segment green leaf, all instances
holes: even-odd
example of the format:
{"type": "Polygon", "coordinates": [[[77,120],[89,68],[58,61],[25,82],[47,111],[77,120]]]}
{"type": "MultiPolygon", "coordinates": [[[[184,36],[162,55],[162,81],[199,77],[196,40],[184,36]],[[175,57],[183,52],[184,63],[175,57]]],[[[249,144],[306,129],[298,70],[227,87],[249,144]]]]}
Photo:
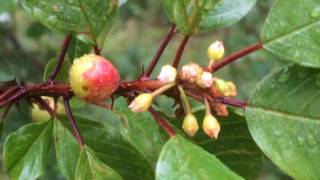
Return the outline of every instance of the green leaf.
{"type": "Polygon", "coordinates": [[[295,66],[290,66],[273,74],[264,80],[257,86],[253,95],[250,99],[249,105],[246,109],[246,116],[251,134],[256,142],[265,154],[277,165],[295,179],[318,179],[320,171],[320,162],[319,158],[320,150],[320,95],[319,91],[320,83],[320,71],[318,70],[295,66]]]}
{"type": "MultiPolygon", "coordinates": [[[[67,55],[70,62],[73,62],[74,59],[79,57],[85,54],[89,54],[90,53],[92,48],[92,44],[84,42],[84,41],[79,39],[79,37],[78,35],[77,38],[73,38],[69,47],[69,49],[67,55]]],[[[84,37],[85,36],[80,36],[80,37],[84,37]]]]}
{"type": "Polygon", "coordinates": [[[256,0],[236,0],[238,1],[230,0],[205,0],[201,1],[193,0],[164,0],[163,4],[165,12],[168,18],[172,23],[176,24],[177,28],[185,35],[190,35],[199,32],[203,32],[232,25],[240,20],[252,9],[256,2],[256,0]]]}
{"type": "MultiPolygon", "coordinates": [[[[69,73],[70,63],[67,59],[65,59],[59,73],[58,74],[55,80],[62,82],[68,82],[68,77],[69,73]]],[[[43,76],[43,80],[46,81],[50,78],[49,77],[54,70],[57,64],[57,59],[51,59],[47,64],[45,68],[44,74],[43,76]]]]}
{"type": "Polygon", "coordinates": [[[216,5],[211,1],[213,0],[207,0],[207,4],[204,6],[202,11],[201,12],[201,18],[199,26],[199,28],[201,32],[219,28],[221,28],[229,26],[237,22],[243,18],[254,6],[256,4],[256,0],[220,0],[216,5]]]}
{"type": "Polygon", "coordinates": [[[175,136],[170,139],[163,148],[156,169],[156,179],[159,180],[183,179],[190,180],[196,179],[209,180],[215,179],[224,180],[230,179],[231,180],[242,179],[221,162],[213,155],[210,154],[201,148],[189,142],[183,138],[179,136],[175,136]]]}
{"type": "Polygon", "coordinates": [[[72,134],[67,127],[66,127],[61,123],[59,119],[55,119],[54,122],[54,130],[55,148],[58,166],[59,166],[61,172],[70,180],[74,180],[75,178],[75,174],[76,168],[80,153],[80,149],[79,145],[72,134]]]}
{"type": "Polygon", "coordinates": [[[99,0],[95,1],[89,0],[49,0],[45,1],[41,0],[21,0],[24,9],[34,17],[45,25],[54,30],[65,33],[71,32],[77,34],[77,33],[88,34],[95,42],[99,42],[101,44],[112,25],[117,12],[118,6],[118,0],[99,0]]]}
{"type": "Polygon", "coordinates": [[[24,126],[15,132],[10,134],[7,138],[4,147],[4,162],[7,169],[9,173],[11,179],[28,180],[36,179],[44,173],[46,161],[51,142],[52,128],[52,121],[48,121],[40,123],[35,123],[24,126]]]}
{"type": "Polygon", "coordinates": [[[320,44],[318,40],[320,36],[320,2],[315,0],[287,0],[285,1],[277,0],[271,9],[261,33],[261,37],[264,48],[284,60],[290,61],[304,66],[315,67],[320,67],[320,53],[319,55],[320,44]]]}
{"type": "Polygon", "coordinates": [[[93,150],[92,151],[89,147],[85,146],[83,150],[81,152],[77,166],[76,174],[76,178],[74,179],[81,180],[110,180],[115,180],[122,179],[121,176],[105,164],[98,159],[93,150]]]}
{"type": "Polygon", "coordinates": [[[142,154],[146,156],[150,163],[155,165],[159,155],[162,147],[165,142],[160,133],[160,128],[153,118],[150,113],[146,112],[142,113],[134,113],[128,108],[128,104],[124,98],[118,98],[115,103],[114,107],[119,114],[122,122],[120,125],[122,133],[126,139],[134,145],[142,154]]]}
{"type": "MultiPolygon", "coordinates": [[[[92,149],[93,149],[99,159],[104,163],[119,173],[123,177],[126,179],[144,179],[154,179],[153,168],[142,153],[136,150],[135,146],[130,143],[118,130],[108,124],[96,121],[87,119],[79,116],[75,114],[75,117],[80,130],[81,134],[84,139],[86,145],[92,149]]],[[[63,117],[63,122],[70,129],[69,123],[66,117],[63,117]]],[[[103,120],[108,121],[108,118],[103,120]]],[[[102,118],[105,116],[101,116],[102,118]]]]}
{"type": "MultiPolygon", "coordinates": [[[[209,152],[213,154],[227,166],[238,174],[246,179],[257,179],[261,172],[262,167],[263,163],[263,155],[256,144],[251,136],[244,117],[237,115],[229,110],[229,117],[217,117],[221,126],[221,130],[219,136],[217,140],[209,138],[201,129],[193,139],[197,144],[209,152]]],[[[204,109],[200,110],[202,111],[195,112],[195,115],[199,121],[204,118],[204,109]]]]}

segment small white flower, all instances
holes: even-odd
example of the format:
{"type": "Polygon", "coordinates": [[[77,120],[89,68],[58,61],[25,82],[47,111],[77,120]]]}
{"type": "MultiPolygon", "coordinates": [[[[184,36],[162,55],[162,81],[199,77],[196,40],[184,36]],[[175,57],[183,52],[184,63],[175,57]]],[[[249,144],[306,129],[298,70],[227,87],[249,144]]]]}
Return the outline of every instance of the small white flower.
{"type": "Polygon", "coordinates": [[[160,74],[159,74],[157,79],[161,81],[162,82],[167,83],[174,82],[176,80],[177,72],[176,68],[172,67],[174,66],[168,65],[166,65],[162,67],[160,74]]]}
{"type": "Polygon", "coordinates": [[[197,64],[193,63],[189,63],[189,64],[183,66],[182,68],[181,75],[181,79],[184,80],[188,81],[192,83],[197,81],[198,77],[202,74],[203,71],[201,67],[197,64]]]}
{"type": "Polygon", "coordinates": [[[201,86],[199,87],[206,89],[204,88],[208,88],[212,86],[213,82],[213,77],[211,73],[209,72],[203,72],[197,81],[198,86],[201,86]]]}

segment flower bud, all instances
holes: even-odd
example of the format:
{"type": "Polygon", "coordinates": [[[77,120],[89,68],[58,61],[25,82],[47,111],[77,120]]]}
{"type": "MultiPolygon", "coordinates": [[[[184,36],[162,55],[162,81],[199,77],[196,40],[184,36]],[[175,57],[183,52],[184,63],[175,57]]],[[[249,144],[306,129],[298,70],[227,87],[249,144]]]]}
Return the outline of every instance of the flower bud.
{"type": "Polygon", "coordinates": [[[132,110],[130,111],[136,112],[140,112],[147,111],[151,105],[152,104],[153,96],[151,93],[143,93],[141,94],[134,99],[129,106],[129,108],[132,110]]]}
{"type": "Polygon", "coordinates": [[[212,86],[213,82],[213,77],[211,73],[209,72],[203,72],[199,78],[197,80],[197,85],[200,87],[206,89],[204,88],[208,88],[212,86]]]}
{"type": "Polygon", "coordinates": [[[160,74],[159,74],[157,79],[164,83],[168,83],[173,82],[176,80],[177,72],[176,68],[172,67],[174,66],[168,65],[166,65],[162,67],[160,74]]]}
{"type": "Polygon", "coordinates": [[[225,95],[225,93],[228,89],[229,87],[225,81],[221,79],[217,78],[214,78],[214,82],[215,86],[220,94],[223,95],[225,95]]]}
{"type": "Polygon", "coordinates": [[[228,89],[226,93],[225,92],[225,96],[232,96],[232,97],[237,95],[237,91],[236,87],[233,82],[228,81],[227,83],[228,89]]]}
{"type": "Polygon", "coordinates": [[[209,137],[214,138],[212,137],[217,138],[220,131],[220,125],[216,118],[210,114],[207,114],[204,119],[203,122],[203,129],[206,134],[207,134],[209,137]]]}
{"type": "Polygon", "coordinates": [[[235,96],[237,95],[237,91],[236,87],[233,82],[229,81],[227,82],[221,79],[215,78],[214,77],[214,82],[215,86],[220,94],[224,96],[228,96],[230,97],[235,96]]]}
{"type": "Polygon", "coordinates": [[[189,63],[189,64],[183,66],[181,72],[180,78],[183,80],[190,81],[188,82],[195,83],[197,80],[201,75],[203,71],[203,69],[197,64],[193,63],[189,63]]]}
{"type": "Polygon", "coordinates": [[[111,96],[117,88],[120,81],[120,77],[116,68],[112,64],[111,62],[100,56],[92,54],[88,54],[90,55],[85,55],[81,57],[74,60],[72,65],[69,71],[70,80],[70,84],[73,91],[76,96],[88,102],[101,102],[105,100],[111,96]]]}
{"type": "Polygon", "coordinates": [[[191,137],[193,137],[198,130],[199,128],[197,121],[195,117],[192,113],[188,113],[185,117],[183,121],[183,123],[182,127],[185,132],[186,133],[191,137]]]}
{"type": "Polygon", "coordinates": [[[209,46],[208,51],[208,55],[209,59],[213,61],[217,61],[221,59],[224,55],[225,52],[223,43],[221,41],[217,41],[213,43],[209,46]]]}

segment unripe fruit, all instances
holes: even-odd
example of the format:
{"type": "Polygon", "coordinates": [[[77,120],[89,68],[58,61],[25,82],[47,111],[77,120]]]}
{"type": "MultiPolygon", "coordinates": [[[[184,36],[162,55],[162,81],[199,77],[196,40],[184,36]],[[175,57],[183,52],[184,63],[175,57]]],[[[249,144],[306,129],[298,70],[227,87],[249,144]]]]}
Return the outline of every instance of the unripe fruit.
{"type": "Polygon", "coordinates": [[[197,121],[197,120],[193,114],[192,113],[188,113],[185,117],[183,121],[183,125],[182,126],[183,130],[191,137],[193,137],[195,135],[199,128],[197,121]]]}
{"type": "MultiPolygon", "coordinates": [[[[34,103],[32,105],[31,112],[31,116],[33,121],[38,122],[50,120],[51,116],[45,109],[41,109],[38,104],[34,103]]],[[[54,109],[54,102],[53,98],[49,97],[42,97],[43,100],[48,104],[51,109],[54,109]]],[[[59,114],[65,113],[65,111],[62,103],[58,102],[57,101],[56,108],[56,113],[59,114]]]]}
{"type": "Polygon", "coordinates": [[[100,56],[92,54],[88,54],[74,60],[73,64],[69,70],[70,82],[71,87],[75,95],[81,99],[85,100],[85,101],[94,103],[103,101],[107,99],[115,92],[118,87],[120,81],[120,77],[118,72],[111,62],[100,56]]]}

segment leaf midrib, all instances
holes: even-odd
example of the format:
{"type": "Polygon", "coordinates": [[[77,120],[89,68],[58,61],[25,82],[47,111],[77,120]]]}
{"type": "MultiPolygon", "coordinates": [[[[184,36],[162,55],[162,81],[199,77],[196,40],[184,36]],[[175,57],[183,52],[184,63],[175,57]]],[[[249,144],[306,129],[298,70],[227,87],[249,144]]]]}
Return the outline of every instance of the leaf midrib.
{"type": "Polygon", "coordinates": [[[279,40],[287,38],[287,37],[292,35],[293,34],[298,33],[296,32],[307,30],[313,27],[314,26],[318,25],[319,22],[320,24],[320,20],[316,20],[318,21],[315,21],[309,24],[301,25],[303,26],[296,28],[298,29],[294,29],[291,31],[289,31],[278,36],[274,36],[276,37],[270,39],[263,42],[263,45],[267,45],[279,40]]]}
{"type": "Polygon", "coordinates": [[[290,117],[296,119],[298,121],[304,121],[306,120],[301,120],[301,118],[304,119],[309,119],[313,121],[318,121],[320,124],[320,117],[316,117],[305,115],[298,114],[290,112],[280,111],[275,109],[264,107],[262,107],[250,105],[245,108],[250,108],[260,110],[271,113],[280,115],[290,117]]]}

